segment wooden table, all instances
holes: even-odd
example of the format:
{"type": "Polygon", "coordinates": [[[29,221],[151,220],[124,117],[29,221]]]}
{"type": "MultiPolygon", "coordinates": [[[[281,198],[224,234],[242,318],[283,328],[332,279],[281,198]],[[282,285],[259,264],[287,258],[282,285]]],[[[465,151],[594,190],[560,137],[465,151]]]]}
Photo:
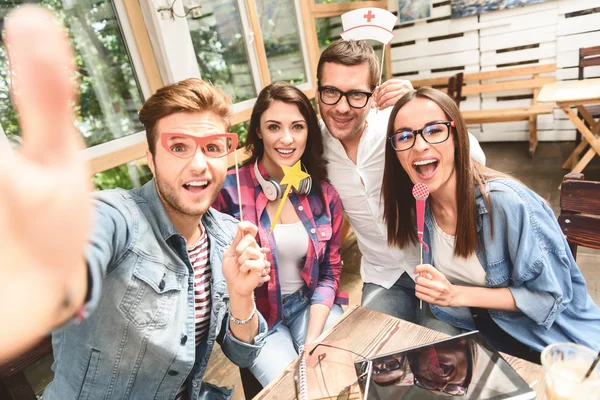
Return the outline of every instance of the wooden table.
{"type": "Polygon", "coordinates": [[[575,126],[581,133],[583,137],[581,142],[563,165],[564,170],[571,168],[571,173],[580,173],[596,154],[600,154],[600,139],[595,136],[600,132],[600,120],[596,121],[584,106],[587,105],[600,104],[600,79],[584,79],[575,81],[562,81],[544,85],[537,97],[537,102],[555,102],[560,107],[575,126]],[[578,162],[579,156],[588,144],[592,146],[578,162]],[[576,107],[583,120],[573,111],[572,107],[576,107]],[[591,129],[585,125],[584,120],[587,122],[591,129]]]}
{"type": "MultiPolygon", "coordinates": [[[[448,337],[448,335],[441,333],[359,306],[353,306],[348,309],[336,324],[332,326],[320,336],[318,341],[347,339],[351,350],[368,357],[428,343],[448,337]]],[[[257,395],[254,399],[288,399],[292,400],[296,398],[293,375],[297,364],[297,360],[288,366],[278,379],[270,384],[257,395]]],[[[533,388],[538,394],[537,399],[546,399],[543,367],[508,355],[502,355],[527,383],[531,384],[537,381],[533,388]]]]}

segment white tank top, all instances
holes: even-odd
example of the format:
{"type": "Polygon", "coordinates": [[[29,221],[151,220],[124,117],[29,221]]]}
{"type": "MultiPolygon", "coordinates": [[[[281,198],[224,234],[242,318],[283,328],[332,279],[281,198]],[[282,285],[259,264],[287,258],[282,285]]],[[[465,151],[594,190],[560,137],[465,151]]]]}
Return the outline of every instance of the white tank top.
{"type": "Polygon", "coordinates": [[[485,283],[486,273],[475,253],[471,255],[467,258],[457,257],[453,254],[455,242],[455,236],[444,233],[431,214],[434,227],[432,240],[433,256],[433,264],[437,270],[441,272],[452,284],[481,287],[485,287],[485,283]]]}
{"type": "Polygon", "coordinates": [[[279,275],[279,281],[282,295],[292,294],[300,289],[305,283],[300,274],[305,262],[307,251],[308,253],[309,237],[301,221],[291,224],[277,224],[274,229],[273,233],[276,244],[277,258],[277,267],[279,275]]]}

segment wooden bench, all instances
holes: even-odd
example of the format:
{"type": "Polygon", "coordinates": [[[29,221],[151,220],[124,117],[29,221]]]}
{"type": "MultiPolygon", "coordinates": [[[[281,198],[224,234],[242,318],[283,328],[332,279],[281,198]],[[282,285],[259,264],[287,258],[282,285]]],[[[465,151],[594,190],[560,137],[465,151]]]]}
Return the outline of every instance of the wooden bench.
{"type": "MultiPolygon", "coordinates": [[[[529,89],[533,89],[533,104],[529,106],[474,110],[467,110],[461,111],[467,124],[496,123],[496,122],[529,121],[530,141],[529,151],[530,155],[534,154],[538,143],[537,134],[537,116],[541,114],[552,114],[554,106],[550,105],[537,105],[536,98],[539,90],[543,85],[555,82],[555,77],[540,77],[540,74],[556,72],[556,64],[546,64],[534,66],[514,68],[484,72],[462,74],[463,87],[459,88],[453,87],[450,91],[452,96],[458,92],[463,96],[487,93],[511,91],[529,89]],[[485,81],[500,79],[501,81],[489,83],[485,81]]],[[[448,86],[456,82],[456,77],[445,77],[416,80],[411,81],[414,87],[431,86],[445,91],[448,86]],[[450,78],[454,79],[450,83],[450,78]]]]}

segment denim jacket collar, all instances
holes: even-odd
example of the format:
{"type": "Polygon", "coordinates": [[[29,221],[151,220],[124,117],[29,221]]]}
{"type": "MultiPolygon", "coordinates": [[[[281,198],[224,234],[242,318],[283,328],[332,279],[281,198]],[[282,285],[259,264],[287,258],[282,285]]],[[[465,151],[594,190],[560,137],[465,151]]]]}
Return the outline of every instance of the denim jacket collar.
{"type": "MultiPolygon", "coordinates": [[[[161,235],[167,243],[175,241],[181,253],[185,253],[185,240],[171,221],[157,190],[155,179],[153,179],[138,189],[134,189],[134,193],[143,198],[149,206],[150,215],[146,217],[155,219],[161,235]]],[[[210,253],[210,261],[212,265],[221,265],[222,259],[217,260],[213,257],[220,257],[221,252],[213,250],[217,248],[227,248],[231,241],[231,234],[224,230],[220,222],[223,218],[222,214],[217,213],[214,209],[210,208],[202,217],[201,221],[209,240],[211,250],[210,253]]],[[[219,267],[212,270],[214,285],[223,290],[222,285],[219,283],[224,280],[223,272],[219,267]]]]}
{"type": "MultiPolygon", "coordinates": [[[[476,224],[478,234],[482,228],[482,221],[483,215],[488,214],[487,205],[485,201],[484,196],[478,184],[474,183],[475,191],[476,211],[477,215],[476,224]]],[[[489,194],[489,186],[487,180],[484,184],[486,194],[490,195],[489,194]]]]}
{"type": "Polygon", "coordinates": [[[157,222],[160,232],[164,240],[167,241],[172,235],[180,235],[170,219],[163,203],[158,193],[155,180],[154,178],[138,189],[134,189],[132,194],[141,196],[147,203],[150,209],[152,218],[157,222]]]}

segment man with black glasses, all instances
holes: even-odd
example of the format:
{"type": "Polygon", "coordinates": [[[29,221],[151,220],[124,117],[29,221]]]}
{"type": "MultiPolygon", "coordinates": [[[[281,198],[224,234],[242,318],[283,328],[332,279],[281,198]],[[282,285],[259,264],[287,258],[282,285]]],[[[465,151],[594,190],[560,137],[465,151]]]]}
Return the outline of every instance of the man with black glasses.
{"type": "MultiPolygon", "coordinates": [[[[387,245],[387,229],[382,219],[381,184],[383,176],[386,139],[386,130],[391,108],[412,86],[408,80],[391,79],[377,88],[379,77],[379,61],[372,47],[364,41],[338,40],[330,45],[321,55],[317,68],[318,90],[317,100],[320,114],[324,146],[324,156],[328,163],[328,173],[330,181],[338,192],[362,253],[361,274],[363,281],[362,305],[412,322],[417,322],[418,300],[416,296],[413,270],[419,263],[418,246],[402,250],[387,245]]],[[[485,156],[476,139],[470,134],[472,158],[485,165],[485,156]]],[[[427,319],[430,328],[447,331],[449,327],[433,319],[427,319]]]]}

